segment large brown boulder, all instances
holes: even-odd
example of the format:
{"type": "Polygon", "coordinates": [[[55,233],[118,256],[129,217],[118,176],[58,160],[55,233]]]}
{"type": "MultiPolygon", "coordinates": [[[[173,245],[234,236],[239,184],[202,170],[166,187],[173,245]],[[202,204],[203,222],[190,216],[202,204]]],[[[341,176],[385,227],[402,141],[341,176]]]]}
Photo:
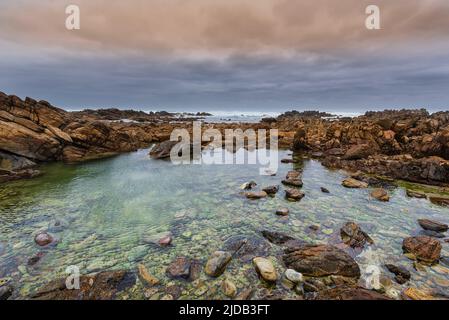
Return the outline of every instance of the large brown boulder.
{"type": "Polygon", "coordinates": [[[286,249],[283,256],[283,260],[286,266],[299,272],[306,276],[319,277],[332,275],[336,275],[348,277],[359,278],[360,276],[360,270],[358,265],[350,255],[334,246],[330,245],[316,245],[308,244],[292,248],[286,249]]]}
{"type": "Polygon", "coordinates": [[[402,247],[404,252],[410,254],[420,261],[428,263],[436,263],[440,258],[441,251],[442,247],[441,243],[437,240],[428,236],[419,236],[415,237],[410,237],[403,240],[403,245],[402,247]]]}

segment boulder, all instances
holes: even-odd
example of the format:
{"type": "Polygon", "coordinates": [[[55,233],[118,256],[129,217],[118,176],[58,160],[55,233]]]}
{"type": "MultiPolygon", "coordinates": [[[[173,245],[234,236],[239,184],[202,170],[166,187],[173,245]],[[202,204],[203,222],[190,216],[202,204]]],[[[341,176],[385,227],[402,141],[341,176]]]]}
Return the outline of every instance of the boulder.
{"type": "Polygon", "coordinates": [[[366,158],[376,152],[375,148],[367,144],[358,144],[360,145],[355,145],[349,148],[345,154],[342,158],[345,160],[356,160],[366,158]]]}
{"type": "Polygon", "coordinates": [[[245,190],[250,190],[257,186],[257,183],[254,181],[250,181],[245,183],[240,186],[240,189],[245,190]]]}
{"type": "Polygon", "coordinates": [[[224,251],[217,251],[212,254],[212,255],[207,262],[205,268],[205,273],[210,276],[213,277],[217,277],[221,275],[225,271],[226,267],[231,260],[232,259],[232,255],[228,252],[224,251]]]}
{"type": "Polygon", "coordinates": [[[419,224],[423,229],[438,232],[446,232],[449,228],[449,226],[446,224],[441,223],[436,221],[434,221],[427,219],[419,219],[418,222],[419,224]]]}
{"type": "Polygon", "coordinates": [[[320,277],[332,275],[338,275],[347,277],[358,278],[360,277],[360,270],[358,265],[351,256],[342,250],[330,245],[320,245],[307,244],[293,248],[286,249],[283,256],[283,260],[286,266],[299,272],[306,276],[315,277],[320,277]]]}
{"type": "Polygon", "coordinates": [[[278,276],[275,268],[274,267],[272,262],[268,259],[261,257],[257,257],[253,259],[253,263],[257,272],[265,281],[270,282],[274,282],[277,280],[278,276]]]}
{"type": "Polygon", "coordinates": [[[440,258],[441,251],[442,247],[441,243],[437,240],[428,236],[418,236],[416,237],[411,237],[404,239],[402,247],[404,252],[412,255],[419,261],[427,263],[436,263],[440,258]]]}

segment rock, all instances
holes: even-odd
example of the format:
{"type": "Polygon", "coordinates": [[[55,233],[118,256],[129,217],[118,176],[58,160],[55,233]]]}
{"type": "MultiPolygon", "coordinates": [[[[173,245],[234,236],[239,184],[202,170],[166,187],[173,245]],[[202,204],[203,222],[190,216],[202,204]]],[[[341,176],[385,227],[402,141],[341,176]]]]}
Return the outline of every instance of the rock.
{"type": "Polygon", "coordinates": [[[192,261],[189,259],[185,257],[181,256],[182,257],[178,257],[167,267],[166,272],[167,276],[173,279],[182,279],[187,280],[190,278],[192,261]]]}
{"type": "Polygon", "coordinates": [[[127,289],[135,284],[136,279],[134,274],[123,270],[116,271],[111,271],[103,272],[93,275],[84,275],[80,277],[80,290],[66,288],[66,279],[64,278],[52,281],[48,283],[37,292],[32,298],[39,300],[111,300],[115,299],[117,293],[127,289]]]}
{"type": "Polygon", "coordinates": [[[381,188],[376,188],[378,189],[374,189],[371,193],[371,196],[376,199],[381,201],[388,202],[390,198],[388,194],[385,190],[381,188]]]}
{"type": "Polygon", "coordinates": [[[404,239],[402,248],[403,248],[404,253],[408,253],[413,254],[416,259],[423,262],[428,263],[436,263],[440,259],[440,255],[442,246],[440,242],[437,240],[427,236],[420,236],[416,237],[411,237],[404,239]]]}
{"type": "Polygon", "coordinates": [[[160,246],[165,247],[170,245],[172,241],[172,237],[171,236],[167,236],[162,238],[161,237],[158,242],[160,246]]]}
{"type": "Polygon", "coordinates": [[[143,264],[138,264],[138,275],[140,280],[142,281],[144,285],[151,287],[156,285],[159,284],[160,281],[155,277],[150,274],[143,264]]]}
{"type": "Polygon", "coordinates": [[[287,208],[281,208],[277,210],[276,213],[278,215],[283,216],[287,216],[289,213],[289,209],[287,208]]]}
{"type": "Polygon", "coordinates": [[[284,274],[285,278],[292,282],[296,284],[301,283],[304,281],[303,275],[300,273],[292,269],[287,269],[284,274]]]}
{"type": "Polygon", "coordinates": [[[392,300],[388,297],[373,290],[370,290],[358,287],[353,287],[342,285],[344,286],[338,286],[334,288],[319,291],[315,299],[318,300],[392,300]]]}
{"type": "Polygon", "coordinates": [[[284,233],[265,230],[262,231],[262,236],[270,242],[279,245],[285,244],[289,242],[294,242],[297,244],[299,244],[295,241],[300,241],[284,233]]]}
{"type": "Polygon", "coordinates": [[[232,298],[236,296],[237,292],[237,288],[235,284],[231,281],[227,279],[225,279],[222,283],[221,288],[222,286],[222,290],[225,296],[232,298]]]}
{"type": "Polygon", "coordinates": [[[151,158],[156,159],[162,159],[169,158],[172,148],[178,144],[180,142],[176,141],[172,141],[168,140],[163,142],[156,145],[151,149],[149,154],[151,158]]]}
{"type": "Polygon", "coordinates": [[[285,189],[286,197],[287,199],[293,201],[300,201],[305,195],[304,193],[296,189],[287,189],[286,191],[285,189]]]}
{"type": "Polygon", "coordinates": [[[257,183],[254,181],[249,181],[251,182],[247,182],[241,185],[240,189],[245,190],[250,190],[257,186],[257,183]]]}
{"type": "Polygon", "coordinates": [[[249,300],[253,294],[254,292],[254,290],[250,288],[249,288],[242,291],[236,296],[235,300],[249,300]]]}
{"type": "Polygon", "coordinates": [[[400,266],[396,266],[391,264],[386,264],[385,267],[391,272],[395,274],[395,279],[397,283],[402,284],[403,284],[410,280],[411,276],[410,272],[405,268],[400,266]]]}
{"type": "Polygon", "coordinates": [[[287,267],[302,273],[304,276],[317,277],[321,277],[331,275],[339,275],[347,277],[360,278],[360,270],[358,265],[351,256],[342,250],[330,245],[318,245],[306,244],[304,245],[293,248],[286,249],[282,259],[287,267]]]}
{"type": "Polygon", "coordinates": [[[217,277],[221,275],[225,271],[226,267],[231,260],[232,259],[232,255],[228,252],[224,251],[217,251],[212,254],[212,255],[207,262],[205,268],[205,273],[210,276],[215,277],[217,277]]]}
{"type": "Polygon", "coordinates": [[[257,192],[246,192],[245,195],[248,199],[259,199],[267,197],[267,193],[264,191],[261,191],[257,192]]]}
{"type": "Polygon", "coordinates": [[[330,193],[330,192],[327,188],[323,187],[319,188],[321,189],[321,192],[326,193],[330,193]]]}
{"type": "Polygon", "coordinates": [[[271,261],[265,258],[261,257],[257,257],[253,259],[253,263],[257,272],[265,281],[270,282],[274,282],[276,281],[278,276],[277,275],[276,271],[271,261]]]}
{"type": "Polygon", "coordinates": [[[426,197],[428,196],[424,193],[416,192],[417,191],[412,191],[407,189],[406,191],[406,195],[409,197],[424,199],[428,198],[426,197]]]}
{"type": "Polygon", "coordinates": [[[273,195],[277,193],[279,190],[279,186],[275,185],[277,186],[269,186],[262,189],[265,192],[269,195],[273,195]]]}
{"type": "Polygon", "coordinates": [[[364,182],[352,178],[348,178],[344,180],[343,179],[342,185],[347,188],[367,188],[368,186],[368,184],[364,182]]]}
{"type": "Polygon", "coordinates": [[[148,249],[146,245],[139,245],[141,246],[137,246],[130,249],[127,254],[128,260],[129,262],[133,262],[141,260],[148,252],[148,249]]]}
{"type": "Polygon", "coordinates": [[[298,171],[289,171],[286,176],[286,179],[282,180],[282,182],[284,185],[296,187],[302,187],[303,185],[303,183],[301,179],[301,173],[298,171]]]}
{"type": "Polygon", "coordinates": [[[342,239],[345,244],[353,248],[363,248],[367,244],[373,244],[374,242],[356,223],[352,222],[347,222],[340,230],[340,234],[342,239]]]}
{"type": "Polygon", "coordinates": [[[45,254],[45,252],[38,252],[38,253],[34,255],[30,258],[28,259],[27,264],[29,266],[33,266],[39,262],[45,254]]]}
{"type": "Polygon", "coordinates": [[[409,287],[410,288],[406,288],[403,292],[403,295],[405,299],[414,300],[434,300],[434,297],[427,293],[421,290],[415,288],[409,287]]]}
{"type": "Polygon", "coordinates": [[[287,159],[281,159],[281,163],[287,164],[294,163],[294,161],[295,160],[291,159],[285,158],[287,159]]]}
{"type": "Polygon", "coordinates": [[[0,286],[0,301],[5,300],[6,300],[11,296],[13,292],[13,288],[11,286],[7,285],[5,286],[0,286]]]}
{"type": "Polygon", "coordinates": [[[169,245],[171,244],[173,235],[170,231],[166,231],[168,232],[163,232],[155,234],[145,235],[144,234],[142,238],[143,242],[150,244],[153,244],[164,247],[169,245]]]}
{"type": "Polygon", "coordinates": [[[449,227],[447,224],[443,224],[439,222],[430,220],[428,219],[419,219],[418,222],[419,224],[423,229],[438,232],[446,232],[449,228],[449,227]]]}
{"type": "Polygon", "coordinates": [[[446,236],[442,233],[436,232],[437,231],[425,230],[421,230],[419,234],[420,235],[428,236],[436,238],[443,238],[446,236]]]}
{"type": "Polygon", "coordinates": [[[376,150],[371,146],[367,144],[358,144],[360,145],[355,145],[350,148],[345,154],[342,158],[342,159],[347,160],[356,160],[366,158],[371,155],[375,153],[376,150]]]}
{"type": "Polygon", "coordinates": [[[181,296],[182,292],[182,288],[180,286],[176,285],[171,285],[167,287],[166,287],[165,291],[166,293],[171,295],[175,300],[179,298],[181,296]]]}
{"type": "Polygon", "coordinates": [[[35,243],[39,245],[40,246],[45,246],[53,242],[54,240],[53,236],[52,236],[46,232],[41,232],[37,234],[34,239],[35,243]]]}
{"type": "Polygon", "coordinates": [[[168,294],[164,295],[159,299],[162,300],[169,301],[174,300],[174,297],[172,295],[168,294]]]}
{"type": "Polygon", "coordinates": [[[429,200],[434,204],[446,207],[449,207],[449,198],[437,196],[429,196],[429,200]]]}
{"type": "Polygon", "coordinates": [[[225,242],[222,247],[222,251],[226,251],[231,252],[234,259],[237,258],[244,262],[248,262],[252,260],[255,256],[266,255],[270,249],[270,245],[263,238],[254,236],[240,235],[229,237],[225,242]]]}

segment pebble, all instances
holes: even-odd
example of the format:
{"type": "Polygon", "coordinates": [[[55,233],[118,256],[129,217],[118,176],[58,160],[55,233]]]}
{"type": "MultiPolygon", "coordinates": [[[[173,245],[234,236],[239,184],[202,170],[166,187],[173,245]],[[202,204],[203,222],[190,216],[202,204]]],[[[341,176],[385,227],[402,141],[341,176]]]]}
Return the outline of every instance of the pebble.
{"type": "Polygon", "coordinates": [[[221,285],[223,293],[228,297],[232,298],[236,296],[237,291],[237,287],[236,286],[231,280],[225,279],[222,283],[222,285],[221,285]]]}

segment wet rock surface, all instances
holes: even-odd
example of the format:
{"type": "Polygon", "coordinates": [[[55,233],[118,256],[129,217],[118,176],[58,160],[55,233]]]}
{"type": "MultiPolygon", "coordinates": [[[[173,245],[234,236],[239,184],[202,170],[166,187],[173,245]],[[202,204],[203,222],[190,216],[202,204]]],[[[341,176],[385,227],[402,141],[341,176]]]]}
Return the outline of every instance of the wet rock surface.
{"type": "Polygon", "coordinates": [[[441,222],[434,221],[427,219],[419,219],[418,222],[419,224],[423,229],[438,232],[446,232],[449,228],[447,224],[439,223],[441,222]]]}
{"type": "Polygon", "coordinates": [[[283,260],[286,266],[299,272],[306,276],[317,277],[332,275],[342,275],[340,276],[359,278],[360,276],[360,270],[358,265],[351,256],[334,246],[328,245],[314,245],[310,244],[293,248],[286,249],[283,256],[283,260]]]}
{"type": "Polygon", "coordinates": [[[369,236],[369,235],[360,228],[360,226],[353,222],[347,222],[340,230],[340,235],[344,243],[349,246],[353,248],[364,248],[368,244],[373,244],[374,242],[369,236]]]}
{"type": "Polygon", "coordinates": [[[291,201],[300,201],[303,197],[304,199],[305,194],[302,192],[296,189],[287,189],[286,191],[285,189],[286,198],[291,201]]]}
{"type": "Polygon", "coordinates": [[[212,254],[212,255],[207,262],[205,267],[205,271],[209,276],[216,277],[220,276],[224,272],[227,265],[230,261],[231,261],[232,257],[231,253],[224,251],[217,251],[212,254]]]}
{"type": "Polygon", "coordinates": [[[373,290],[369,290],[364,288],[356,288],[348,286],[338,286],[338,287],[325,290],[319,291],[317,296],[314,298],[317,300],[391,300],[390,298],[384,295],[373,290]]]}
{"type": "Polygon", "coordinates": [[[393,265],[391,264],[386,264],[385,266],[391,273],[395,274],[395,279],[397,283],[402,284],[403,284],[409,281],[411,277],[411,274],[405,267],[393,265]]]}
{"type": "Polygon", "coordinates": [[[427,263],[436,263],[440,258],[441,251],[442,247],[441,243],[437,240],[433,238],[426,236],[420,236],[416,237],[411,237],[404,239],[402,248],[404,252],[411,254],[418,260],[427,263]]]}

